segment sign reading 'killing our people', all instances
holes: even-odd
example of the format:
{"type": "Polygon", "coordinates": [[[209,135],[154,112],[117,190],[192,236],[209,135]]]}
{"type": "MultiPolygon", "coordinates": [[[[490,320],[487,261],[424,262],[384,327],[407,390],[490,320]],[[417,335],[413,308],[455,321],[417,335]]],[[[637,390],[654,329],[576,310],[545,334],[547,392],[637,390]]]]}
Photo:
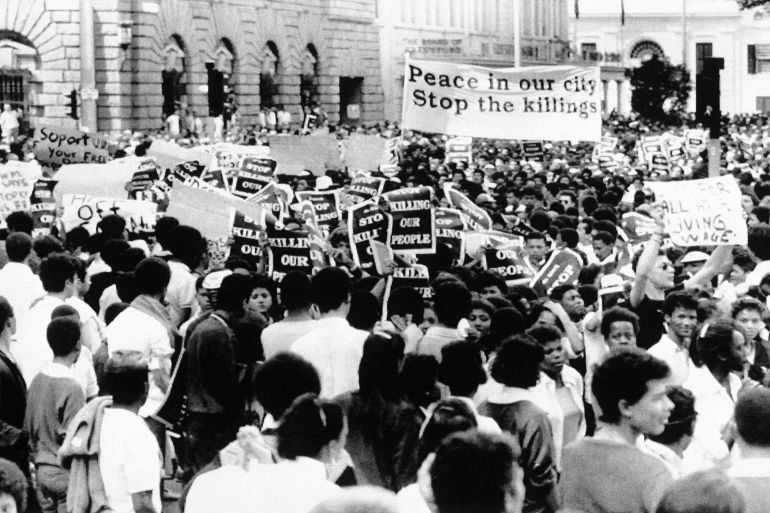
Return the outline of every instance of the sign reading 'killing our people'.
{"type": "Polygon", "coordinates": [[[665,214],[666,231],[675,245],[684,246],[723,245],[738,245],[747,244],[748,234],[741,204],[741,192],[734,178],[730,175],[721,177],[673,182],[651,182],[647,184],[655,195],[657,202],[661,204],[665,214]]]}
{"type": "Polygon", "coordinates": [[[394,252],[408,252],[416,254],[425,253],[434,253],[436,240],[435,233],[435,213],[431,202],[432,192],[430,187],[416,187],[397,190],[385,194],[393,219],[393,228],[389,243],[394,252]]]}
{"type": "Polygon", "coordinates": [[[601,141],[601,98],[602,92],[599,67],[545,66],[500,69],[445,62],[413,60],[407,58],[405,64],[402,120],[404,128],[430,132],[475,137],[519,139],[601,141]]]}

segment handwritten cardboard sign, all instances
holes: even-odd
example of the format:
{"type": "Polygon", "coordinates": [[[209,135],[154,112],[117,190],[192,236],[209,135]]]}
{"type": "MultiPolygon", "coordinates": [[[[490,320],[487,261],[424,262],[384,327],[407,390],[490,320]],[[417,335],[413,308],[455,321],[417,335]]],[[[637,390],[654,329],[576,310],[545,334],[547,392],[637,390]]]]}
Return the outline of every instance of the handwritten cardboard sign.
{"type": "Polygon", "coordinates": [[[674,182],[650,182],[648,185],[655,195],[656,201],[662,204],[665,214],[666,229],[673,243],[680,246],[725,245],[738,245],[747,244],[747,226],[743,217],[743,210],[741,206],[741,191],[732,175],[712,178],[674,182]]]}
{"type": "Polygon", "coordinates": [[[38,161],[51,165],[55,165],[83,163],[105,163],[111,160],[111,143],[105,138],[100,136],[75,129],[49,125],[40,125],[35,130],[32,145],[32,149],[38,161]]]}
{"type": "Polygon", "coordinates": [[[98,222],[107,215],[117,214],[126,219],[128,231],[134,233],[145,233],[154,231],[157,207],[155,203],[147,201],[98,197],[80,194],[64,194],[62,201],[62,221],[66,230],[70,230],[77,226],[85,226],[91,233],[95,233],[98,222]]]}

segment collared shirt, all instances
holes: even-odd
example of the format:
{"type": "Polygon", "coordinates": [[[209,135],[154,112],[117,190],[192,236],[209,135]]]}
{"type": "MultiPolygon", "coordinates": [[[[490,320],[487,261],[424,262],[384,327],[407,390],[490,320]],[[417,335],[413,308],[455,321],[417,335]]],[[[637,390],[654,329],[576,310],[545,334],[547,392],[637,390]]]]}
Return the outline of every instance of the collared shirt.
{"type": "Polygon", "coordinates": [[[694,430],[694,436],[704,448],[706,459],[717,462],[727,456],[728,452],[726,444],[722,439],[722,435],[733,415],[735,400],[742,385],[740,377],[730,372],[728,377],[730,393],[718,382],[706,365],[691,368],[689,379],[682,385],[693,393],[695,400],[695,408],[698,415],[694,430]]]}
{"type": "MultiPolygon", "coordinates": [[[[170,360],[173,351],[168,331],[162,324],[152,317],[134,307],[128,307],[116,317],[106,330],[108,349],[110,356],[114,355],[117,351],[139,351],[148,361],[148,366],[150,373],[162,369],[170,376],[171,365],[170,360]]],[[[140,415],[146,417],[155,413],[162,403],[165,395],[151,375],[149,382],[149,387],[147,400],[140,410],[140,415]]]]}
{"type": "Polygon", "coordinates": [[[448,328],[441,326],[432,326],[426,332],[423,338],[418,342],[416,352],[419,354],[425,354],[434,356],[438,362],[442,362],[441,349],[446,345],[455,341],[463,340],[464,338],[457,329],[448,328]]]}
{"type": "Polygon", "coordinates": [[[46,293],[38,276],[33,273],[29,266],[22,263],[14,262],[8,262],[0,271],[0,295],[6,298],[12,307],[17,321],[17,325],[21,323],[31,306],[34,300],[38,299],[46,293]]]}
{"type": "Polygon", "coordinates": [[[674,451],[664,445],[649,439],[644,440],[644,450],[650,454],[659,458],[667,467],[676,480],[684,475],[683,468],[683,459],[677,455],[674,451]]]}
{"type": "Polygon", "coordinates": [[[289,351],[293,343],[299,338],[306,334],[316,326],[315,321],[311,319],[300,321],[291,321],[283,320],[266,327],[262,332],[261,339],[265,359],[269,359],[280,352],[289,351]]]}
{"type": "Polygon", "coordinates": [[[313,364],[319,373],[321,380],[321,398],[332,398],[346,392],[358,390],[358,369],[363,353],[363,345],[368,336],[368,332],[352,328],[346,319],[335,317],[328,317],[317,320],[315,327],[292,344],[291,351],[298,354],[313,364]]]}
{"type": "MultiPolygon", "coordinates": [[[[50,295],[46,295],[36,301],[21,323],[17,324],[16,340],[11,343],[11,352],[23,375],[28,387],[36,375],[44,368],[53,361],[53,354],[47,341],[46,329],[51,319],[51,314],[55,308],[65,304],[63,300],[50,295]]],[[[83,347],[73,369],[75,379],[81,386],[86,397],[95,396],[98,390],[91,352],[87,347],[83,347]]]]}
{"type": "Polygon", "coordinates": [[[690,357],[687,349],[677,344],[665,333],[659,341],[648,349],[648,353],[657,358],[667,363],[671,371],[670,379],[673,385],[681,386],[687,380],[694,365],[690,357]]]}
{"type": "Polygon", "coordinates": [[[172,260],[168,262],[171,274],[165,298],[168,304],[169,313],[174,327],[178,327],[183,322],[182,315],[182,310],[187,309],[192,309],[195,302],[196,292],[195,286],[196,278],[187,265],[178,261],[172,260]]]}
{"type": "MultiPolygon", "coordinates": [[[[542,371],[537,385],[529,389],[532,393],[533,401],[546,412],[551,425],[554,438],[556,467],[560,469],[561,452],[564,444],[564,412],[556,394],[556,382],[542,371]]],[[[578,371],[566,365],[562,368],[561,375],[564,386],[570,391],[570,396],[581,414],[581,420],[577,438],[582,438],[586,432],[586,426],[584,414],[583,391],[583,381],[578,371]]]]}
{"type": "Polygon", "coordinates": [[[187,497],[185,513],[209,513],[213,511],[226,511],[230,513],[246,513],[256,511],[262,511],[274,513],[293,513],[309,511],[318,504],[338,493],[340,488],[326,479],[326,469],[320,461],[305,457],[299,457],[294,460],[285,460],[275,464],[251,464],[246,472],[239,466],[228,465],[201,475],[194,482],[187,497]]]}
{"type": "Polygon", "coordinates": [[[116,408],[105,408],[99,442],[99,465],[105,491],[111,511],[115,513],[134,513],[132,494],[148,491],[152,491],[152,502],[156,511],[161,511],[160,486],[161,468],[160,457],[161,453],[156,440],[143,419],[128,410],[116,408]]]}

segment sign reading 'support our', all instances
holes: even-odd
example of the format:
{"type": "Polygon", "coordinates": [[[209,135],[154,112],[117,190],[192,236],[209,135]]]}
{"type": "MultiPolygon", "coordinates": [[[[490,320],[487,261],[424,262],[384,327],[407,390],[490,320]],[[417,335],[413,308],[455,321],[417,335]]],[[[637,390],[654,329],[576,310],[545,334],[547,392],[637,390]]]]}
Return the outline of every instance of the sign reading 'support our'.
{"type": "Polygon", "coordinates": [[[403,117],[404,128],[462,136],[530,140],[566,140],[601,141],[601,83],[599,67],[547,66],[501,69],[451,63],[407,59],[405,63],[403,117]]]}

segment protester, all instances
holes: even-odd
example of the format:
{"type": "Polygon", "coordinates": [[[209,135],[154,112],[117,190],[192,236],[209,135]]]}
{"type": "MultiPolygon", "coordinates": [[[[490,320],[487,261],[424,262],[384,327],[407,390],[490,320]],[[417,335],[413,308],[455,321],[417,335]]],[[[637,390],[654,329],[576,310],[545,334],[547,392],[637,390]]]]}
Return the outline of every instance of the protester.
{"type": "Polygon", "coordinates": [[[665,464],[655,457],[640,450],[637,444],[641,435],[656,435],[663,432],[673,406],[665,393],[670,372],[665,363],[649,355],[631,350],[609,357],[595,371],[592,384],[593,394],[599,404],[602,426],[593,437],[580,440],[564,449],[562,459],[561,493],[564,509],[582,511],[627,511],[654,512],[666,487],[673,479],[665,464]],[[614,486],[607,486],[608,480],[612,480],[614,486]]]}
{"type": "Polygon", "coordinates": [[[664,320],[668,329],[660,340],[647,350],[651,355],[666,362],[672,373],[672,384],[681,386],[688,378],[693,365],[688,351],[697,323],[697,302],[691,294],[681,291],[676,291],[668,294],[665,299],[663,306],[664,320]]]}
{"type": "Polygon", "coordinates": [[[311,287],[310,280],[306,274],[299,271],[290,271],[283,279],[279,285],[280,291],[281,305],[286,313],[284,318],[272,324],[264,329],[261,336],[261,340],[265,356],[268,359],[281,352],[290,350],[292,344],[299,338],[304,335],[314,327],[314,314],[311,309],[311,287]]]}
{"type": "Polygon", "coordinates": [[[258,510],[279,513],[297,513],[310,510],[319,503],[336,495],[340,488],[327,480],[325,464],[337,458],[345,443],[346,434],[345,418],[342,410],[338,405],[322,401],[314,394],[304,394],[296,399],[285,413],[282,421],[276,430],[277,438],[277,452],[281,459],[278,463],[255,461],[245,468],[238,465],[227,465],[202,475],[196,480],[187,497],[185,512],[190,513],[213,513],[225,510],[234,513],[258,510]]]}
{"type": "Polygon", "coordinates": [[[25,513],[27,510],[27,481],[24,475],[14,463],[6,459],[0,458],[0,510],[6,513],[25,513]]]}
{"type": "Polygon", "coordinates": [[[399,388],[393,385],[397,383],[400,366],[403,359],[404,341],[400,336],[393,334],[372,334],[366,339],[358,371],[358,386],[356,391],[343,394],[335,398],[334,402],[340,404],[347,417],[349,431],[346,448],[353,459],[357,483],[381,486],[395,492],[415,480],[417,468],[417,447],[421,418],[416,408],[408,404],[401,395],[399,388]]]}
{"type": "Polygon", "coordinates": [[[46,293],[38,275],[33,272],[29,265],[30,259],[33,255],[32,246],[32,238],[24,232],[15,232],[9,234],[5,241],[5,250],[7,254],[8,261],[0,270],[0,295],[8,300],[15,312],[23,317],[32,303],[46,293]]]}
{"type": "Polygon", "coordinates": [[[44,368],[33,380],[28,391],[28,407],[25,415],[24,430],[29,442],[31,459],[34,464],[39,504],[44,512],[59,513],[67,513],[67,491],[69,479],[68,473],[58,463],[58,453],[69,425],[76,414],[85,404],[85,397],[82,389],[72,376],[72,368],[79,357],[81,338],[80,324],[77,319],[70,317],[59,317],[51,320],[47,328],[47,339],[54,356],[52,363],[44,368]]]}
{"type": "Polygon", "coordinates": [[[324,268],[311,278],[311,298],[319,313],[319,318],[313,328],[293,343],[290,350],[311,362],[318,370],[321,377],[322,386],[321,397],[330,398],[358,388],[358,368],[363,352],[363,347],[367,332],[351,327],[346,319],[350,306],[350,277],[339,268],[324,268]]]}
{"type": "Polygon", "coordinates": [[[435,505],[437,513],[460,513],[471,511],[482,513],[520,513],[525,499],[522,481],[522,469],[518,466],[519,452],[514,441],[507,436],[486,434],[471,430],[451,435],[441,443],[433,457],[428,458],[422,468],[426,469],[423,488],[429,496],[428,502],[435,505]]]}
{"type": "Polygon", "coordinates": [[[655,513],[751,513],[764,510],[760,509],[754,510],[748,509],[741,489],[735,481],[716,471],[705,471],[692,474],[672,484],[665,492],[655,513]]]}
{"type": "Polygon", "coordinates": [[[492,396],[479,406],[479,413],[493,418],[503,430],[512,434],[518,442],[521,449],[520,463],[524,472],[524,483],[526,491],[523,512],[556,512],[559,508],[559,503],[557,487],[556,464],[557,457],[552,430],[546,412],[536,405],[532,394],[529,389],[537,384],[540,371],[540,365],[544,358],[544,350],[529,335],[518,335],[505,341],[494,359],[491,369],[492,378],[504,386],[502,391],[492,396]]]}
{"type": "Polygon", "coordinates": [[[27,438],[24,433],[23,426],[27,400],[27,385],[24,378],[11,353],[11,340],[16,331],[16,322],[13,309],[8,301],[0,295],[0,391],[0,451],[0,458],[14,463],[26,474],[28,470],[28,457],[27,438]]]}
{"type": "Polygon", "coordinates": [[[726,473],[737,483],[742,492],[746,502],[746,513],[756,513],[767,511],[770,506],[770,498],[766,492],[770,479],[768,468],[770,461],[770,440],[768,436],[770,425],[770,392],[765,388],[757,388],[746,392],[739,397],[736,403],[734,416],[738,434],[736,443],[738,447],[737,456],[732,462],[726,473]]]}
{"type": "Polygon", "coordinates": [[[243,417],[243,399],[240,395],[236,372],[236,360],[234,334],[230,325],[244,314],[244,305],[252,291],[250,277],[233,273],[223,279],[217,294],[217,305],[214,311],[194,328],[187,341],[186,380],[187,409],[185,449],[190,470],[193,474],[210,462],[222,448],[234,438],[243,417]]]}
{"type": "Polygon", "coordinates": [[[697,442],[693,444],[694,425],[697,418],[694,397],[690,391],[680,386],[675,386],[670,389],[667,395],[669,399],[674,405],[665,428],[660,434],[650,436],[645,442],[645,448],[661,459],[667,466],[672,475],[677,478],[698,469],[705,464],[699,460],[701,456],[697,442]]]}

